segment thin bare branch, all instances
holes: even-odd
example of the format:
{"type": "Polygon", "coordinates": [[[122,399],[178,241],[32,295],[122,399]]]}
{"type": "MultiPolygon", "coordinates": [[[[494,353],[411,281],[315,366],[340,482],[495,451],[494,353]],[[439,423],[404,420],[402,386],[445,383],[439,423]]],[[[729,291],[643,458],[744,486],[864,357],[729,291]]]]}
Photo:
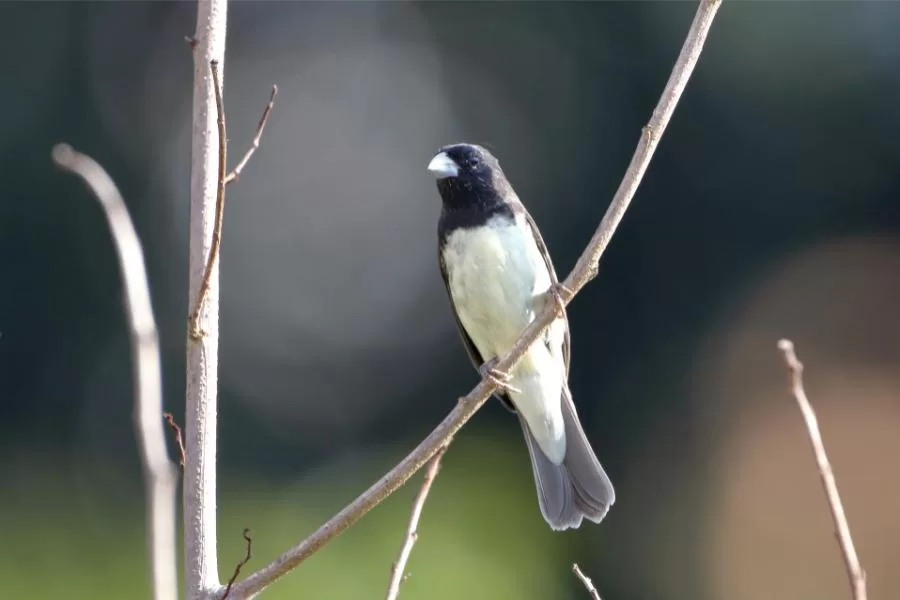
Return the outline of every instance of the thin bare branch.
{"type": "Polygon", "coordinates": [[[238,180],[243,170],[257,149],[259,148],[261,140],[268,118],[274,106],[274,101],[278,91],[277,85],[273,85],[268,102],[257,126],[255,134],[250,147],[234,169],[226,176],[225,181],[226,185],[238,180]]]}
{"type": "Polygon", "coordinates": [[[183,469],[185,462],[185,449],[183,439],[182,430],[176,422],[171,412],[164,412],[163,415],[173,432],[179,452],[179,464],[183,469]]]}
{"type": "Polygon", "coordinates": [[[794,345],[790,340],[783,339],[778,342],[778,348],[783,354],[788,373],[790,391],[800,408],[808,433],[824,490],[830,509],[852,591],[854,600],[866,600],[867,596],[866,575],[861,565],[855,549],[849,525],[840,497],[833,471],[827,455],[815,412],[806,395],[802,379],[803,365],[796,356],[794,345]]]}
{"type": "Polygon", "coordinates": [[[418,537],[418,525],[424,505],[432,485],[440,469],[441,460],[448,446],[445,446],[438,451],[425,470],[423,481],[419,492],[414,500],[404,542],[398,557],[392,566],[386,600],[396,600],[399,593],[401,583],[405,580],[405,568],[418,537]]]}
{"type": "Polygon", "coordinates": [[[572,570],[582,583],[588,592],[592,600],[601,600],[601,597],[593,584],[592,580],[583,573],[577,563],[573,563],[572,570]]]}
{"type": "Polygon", "coordinates": [[[102,167],[91,158],[74,150],[66,144],[59,144],[53,148],[52,157],[57,164],[83,180],[102,206],[114,241],[123,282],[134,369],[134,404],[133,419],[141,455],[145,485],[148,538],[154,598],[158,600],[173,600],[177,598],[175,501],[176,483],[175,469],[168,457],[161,415],[162,411],[161,373],[157,327],[154,319],[142,248],[124,201],[115,183],[102,167]]]}
{"type": "Polygon", "coordinates": [[[245,528],[242,534],[246,543],[245,556],[236,565],[232,575],[228,582],[223,594],[220,600],[226,600],[231,592],[232,588],[240,573],[242,568],[249,562],[252,557],[252,539],[250,536],[250,530],[245,528]]]}
{"type": "MultiPolygon", "coordinates": [[[[460,399],[453,411],[401,462],[352,502],[304,540],[234,587],[233,596],[244,598],[256,593],[297,566],[354,523],[402,485],[444,447],[449,444],[455,434],[487,400],[496,388],[497,382],[484,377],[468,395],[460,399]]],[[[631,162],[614,197],[594,235],[561,289],[572,291],[563,300],[567,304],[596,273],[599,260],[631,201],[696,63],[721,0],[701,0],[700,4],[684,44],[657,106],[643,131],[631,162]]],[[[519,362],[527,350],[557,316],[562,304],[548,303],[548,307],[526,328],[513,348],[496,366],[497,371],[507,372],[519,362]]]]}
{"type": "Polygon", "coordinates": [[[222,152],[224,136],[217,128],[217,97],[221,96],[223,80],[213,81],[211,63],[215,60],[220,70],[224,68],[228,0],[197,0],[197,18],[192,47],[193,79],[190,196],[188,311],[186,374],[184,437],[186,456],[183,479],[184,579],[184,600],[207,600],[221,593],[223,587],[219,581],[217,550],[217,480],[216,461],[217,449],[219,333],[219,261],[209,260],[213,256],[212,241],[221,215],[220,188],[224,172],[222,152]]]}
{"type": "Polygon", "coordinates": [[[217,113],[218,143],[218,171],[216,195],[214,224],[211,245],[199,290],[195,308],[190,317],[189,332],[191,337],[196,340],[202,338],[203,332],[200,323],[202,307],[208,295],[212,273],[220,252],[222,227],[224,212],[224,203],[226,180],[227,148],[226,128],[221,86],[218,68],[218,61],[212,60],[209,64],[213,83],[217,113]]]}

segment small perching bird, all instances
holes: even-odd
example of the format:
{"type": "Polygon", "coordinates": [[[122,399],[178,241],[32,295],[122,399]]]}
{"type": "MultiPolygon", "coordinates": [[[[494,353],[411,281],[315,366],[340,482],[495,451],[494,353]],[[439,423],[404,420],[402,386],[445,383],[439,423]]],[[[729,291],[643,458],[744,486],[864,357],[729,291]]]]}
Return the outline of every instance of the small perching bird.
{"type": "Polygon", "coordinates": [[[427,166],[436,179],[443,206],[438,225],[439,264],[459,329],[470,358],[481,374],[494,378],[500,384],[495,395],[519,417],[531,459],[540,508],[546,521],[555,531],[579,527],[584,517],[599,524],[615,500],[614,488],[585,436],[568,388],[569,352],[569,330],[565,314],[557,318],[508,375],[495,371],[496,361],[510,350],[526,327],[560,291],[553,265],[537,227],[506,178],[495,156],[480,146],[462,143],[442,147],[427,166]]]}

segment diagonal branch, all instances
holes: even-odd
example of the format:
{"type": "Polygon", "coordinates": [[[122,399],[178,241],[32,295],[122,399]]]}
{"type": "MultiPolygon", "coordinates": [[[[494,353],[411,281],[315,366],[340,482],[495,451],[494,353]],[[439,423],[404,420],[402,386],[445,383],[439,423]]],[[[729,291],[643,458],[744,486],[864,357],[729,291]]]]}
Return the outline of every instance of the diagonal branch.
{"type": "MultiPolygon", "coordinates": [[[[599,260],[631,201],[698,59],[721,0],[701,0],[689,32],[657,106],[643,131],[628,169],[605,215],[575,267],[563,284],[568,291],[562,303],[551,303],[523,332],[511,351],[497,363],[496,368],[502,372],[510,370],[520,361],[526,351],[557,316],[558,312],[597,272],[599,260]]],[[[460,399],[453,411],[401,462],[352,502],[304,540],[234,587],[231,597],[240,598],[254,595],[301,563],[342,532],[355,523],[374,507],[401,486],[445,446],[450,443],[453,436],[487,400],[496,388],[496,381],[483,379],[468,395],[460,399]]]]}
{"type": "Polygon", "coordinates": [[[252,558],[252,540],[249,528],[244,528],[242,535],[246,543],[244,556],[236,565],[222,595],[221,600],[226,600],[228,597],[242,569],[252,558]]]}
{"type": "Polygon", "coordinates": [[[837,536],[841,549],[853,595],[854,600],[867,600],[866,574],[861,565],[855,549],[847,518],[843,508],[833,471],[827,455],[815,412],[806,395],[802,379],[803,365],[796,356],[794,345],[790,340],[783,339],[778,342],[778,348],[783,354],[788,371],[790,390],[800,409],[804,419],[817,464],[822,483],[829,505],[837,536]]]}
{"type": "Polygon", "coordinates": [[[226,185],[238,180],[243,170],[257,149],[259,148],[263,132],[269,116],[274,106],[274,101],[278,91],[277,85],[273,85],[271,90],[269,102],[266,106],[257,126],[255,134],[250,147],[243,157],[231,172],[226,176],[225,181],[226,185]]]}
{"type": "Polygon", "coordinates": [[[573,563],[572,567],[572,571],[585,587],[592,600],[602,600],[592,581],[589,577],[584,574],[577,563],[573,563]]]}
{"type": "Polygon", "coordinates": [[[175,467],[168,459],[162,417],[161,373],[157,327],[154,319],[142,249],[124,201],[114,182],[102,167],[91,158],[74,150],[66,144],[59,144],[53,148],[52,156],[57,165],[81,178],[96,197],[103,209],[115,244],[123,283],[134,365],[134,422],[140,449],[146,490],[148,535],[154,598],[158,600],[177,600],[175,501],[176,483],[175,467]]]}
{"type": "Polygon", "coordinates": [[[395,600],[399,594],[400,586],[404,579],[405,568],[418,537],[418,525],[424,505],[431,487],[440,469],[442,457],[448,447],[444,446],[437,453],[426,468],[421,488],[414,501],[404,543],[397,559],[392,565],[391,574],[386,600],[395,600]]]}

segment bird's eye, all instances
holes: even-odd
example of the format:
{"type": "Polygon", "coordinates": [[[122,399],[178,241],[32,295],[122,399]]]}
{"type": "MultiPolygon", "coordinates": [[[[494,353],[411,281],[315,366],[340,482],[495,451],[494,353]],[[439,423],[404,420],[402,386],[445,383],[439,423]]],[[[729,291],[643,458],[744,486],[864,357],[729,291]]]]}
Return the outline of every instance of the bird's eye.
{"type": "Polygon", "coordinates": [[[477,168],[481,163],[480,159],[476,156],[473,156],[468,159],[467,163],[469,168],[477,168]]]}

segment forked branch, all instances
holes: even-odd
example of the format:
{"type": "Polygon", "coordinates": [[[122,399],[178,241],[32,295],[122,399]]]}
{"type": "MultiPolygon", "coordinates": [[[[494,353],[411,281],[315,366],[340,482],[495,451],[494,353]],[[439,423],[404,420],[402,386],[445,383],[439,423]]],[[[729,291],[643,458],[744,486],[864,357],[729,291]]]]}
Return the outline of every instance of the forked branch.
{"type": "Polygon", "coordinates": [[[227,185],[239,179],[241,173],[259,146],[263,132],[272,109],[277,91],[277,86],[273,85],[269,99],[258,124],[250,147],[232,172],[227,174],[227,139],[225,115],[219,71],[218,62],[214,60],[209,63],[213,82],[217,115],[218,145],[218,170],[215,211],[212,240],[195,307],[190,316],[189,333],[194,340],[199,339],[203,334],[200,322],[202,308],[208,294],[213,271],[220,252],[225,200],[225,189],[227,185]]]}

